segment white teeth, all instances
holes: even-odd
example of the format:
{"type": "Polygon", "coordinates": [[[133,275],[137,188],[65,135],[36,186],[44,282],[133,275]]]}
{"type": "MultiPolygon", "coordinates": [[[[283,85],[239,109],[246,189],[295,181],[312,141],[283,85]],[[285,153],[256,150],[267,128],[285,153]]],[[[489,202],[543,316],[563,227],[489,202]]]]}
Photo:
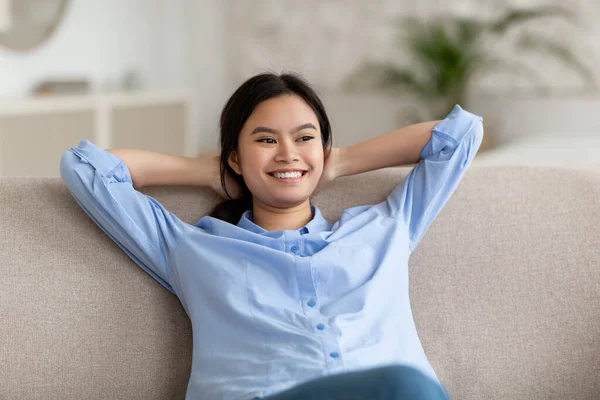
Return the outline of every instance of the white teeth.
{"type": "Polygon", "coordinates": [[[302,176],[302,172],[295,172],[293,173],[273,173],[273,175],[277,178],[283,179],[288,178],[298,178],[302,176]]]}

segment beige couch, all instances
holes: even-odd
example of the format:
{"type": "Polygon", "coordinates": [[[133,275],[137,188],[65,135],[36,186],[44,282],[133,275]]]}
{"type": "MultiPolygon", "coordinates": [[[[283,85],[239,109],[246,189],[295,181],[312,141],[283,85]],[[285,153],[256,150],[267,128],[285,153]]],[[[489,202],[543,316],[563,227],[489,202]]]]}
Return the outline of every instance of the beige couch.
{"type": "MultiPolygon", "coordinates": [[[[410,260],[410,294],[417,327],[425,350],[441,381],[456,400],[507,399],[515,400],[558,399],[600,399],[600,172],[528,167],[471,167],[460,186],[437,218],[410,260]]],[[[191,325],[178,299],[143,271],[83,213],[59,178],[0,178],[0,399],[184,399],[190,369],[192,344],[191,325]]],[[[330,221],[337,219],[345,207],[382,201],[406,175],[410,168],[392,168],[340,179],[312,199],[330,221]]],[[[190,224],[206,214],[219,199],[210,189],[152,188],[145,190],[190,224]]]]}

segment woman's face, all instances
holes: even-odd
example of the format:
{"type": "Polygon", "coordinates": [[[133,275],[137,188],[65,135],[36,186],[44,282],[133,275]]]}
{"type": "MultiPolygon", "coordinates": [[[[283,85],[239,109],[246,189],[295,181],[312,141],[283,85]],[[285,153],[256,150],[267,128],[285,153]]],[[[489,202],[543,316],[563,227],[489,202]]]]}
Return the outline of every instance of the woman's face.
{"type": "Polygon", "coordinates": [[[245,123],[239,135],[238,148],[229,158],[229,164],[237,173],[242,175],[245,182],[255,199],[276,208],[286,208],[298,206],[306,202],[315,189],[323,171],[324,157],[320,128],[316,115],[308,104],[298,95],[285,95],[264,101],[257,106],[245,123]],[[272,173],[283,170],[302,171],[301,178],[286,179],[276,178],[272,173]]]}

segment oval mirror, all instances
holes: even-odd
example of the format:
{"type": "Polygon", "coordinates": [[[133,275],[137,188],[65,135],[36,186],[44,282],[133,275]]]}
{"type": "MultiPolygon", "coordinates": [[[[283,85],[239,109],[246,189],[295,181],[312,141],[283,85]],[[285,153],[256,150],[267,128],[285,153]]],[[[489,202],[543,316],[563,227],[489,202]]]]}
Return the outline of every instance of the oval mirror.
{"type": "Polygon", "coordinates": [[[64,15],[68,0],[0,0],[0,46],[15,50],[22,51],[32,49],[44,43],[53,33],[64,15]]]}

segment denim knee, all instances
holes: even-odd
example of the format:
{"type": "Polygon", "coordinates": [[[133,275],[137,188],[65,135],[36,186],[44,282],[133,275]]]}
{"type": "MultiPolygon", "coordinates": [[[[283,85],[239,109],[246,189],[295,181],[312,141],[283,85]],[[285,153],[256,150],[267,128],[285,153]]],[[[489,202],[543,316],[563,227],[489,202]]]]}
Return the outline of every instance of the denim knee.
{"type": "Polygon", "coordinates": [[[391,365],[379,368],[378,375],[382,385],[387,391],[389,400],[419,399],[420,400],[444,400],[448,399],[445,390],[435,381],[416,368],[405,365],[391,365]]]}

